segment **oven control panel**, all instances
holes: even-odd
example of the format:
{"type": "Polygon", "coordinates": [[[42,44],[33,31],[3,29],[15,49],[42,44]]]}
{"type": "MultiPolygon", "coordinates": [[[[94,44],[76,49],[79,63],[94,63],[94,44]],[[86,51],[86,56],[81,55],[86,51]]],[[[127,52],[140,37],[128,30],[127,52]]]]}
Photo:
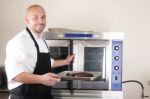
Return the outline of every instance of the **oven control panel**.
{"type": "Polygon", "coordinates": [[[111,85],[111,89],[114,90],[122,90],[122,61],[123,47],[123,41],[121,40],[112,40],[112,70],[111,85]]]}

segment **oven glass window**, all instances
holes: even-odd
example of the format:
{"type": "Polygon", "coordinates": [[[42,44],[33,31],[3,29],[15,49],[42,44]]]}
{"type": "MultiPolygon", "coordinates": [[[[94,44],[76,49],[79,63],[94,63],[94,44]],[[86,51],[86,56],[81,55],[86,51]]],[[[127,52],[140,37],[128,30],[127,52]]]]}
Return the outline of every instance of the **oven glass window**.
{"type": "MultiPolygon", "coordinates": [[[[59,59],[65,59],[67,57],[68,53],[68,47],[49,47],[50,49],[50,54],[51,58],[56,59],[56,60],[59,59]]],[[[57,73],[67,70],[68,65],[63,65],[65,66],[54,68],[52,68],[52,72],[57,73]]]]}
{"type": "Polygon", "coordinates": [[[84,71],[98,71],[102,72],[103,67],[105,63],[104,64],[105,60],[105,48],[103,47],[85,47],[84,50],[84,71]]]}

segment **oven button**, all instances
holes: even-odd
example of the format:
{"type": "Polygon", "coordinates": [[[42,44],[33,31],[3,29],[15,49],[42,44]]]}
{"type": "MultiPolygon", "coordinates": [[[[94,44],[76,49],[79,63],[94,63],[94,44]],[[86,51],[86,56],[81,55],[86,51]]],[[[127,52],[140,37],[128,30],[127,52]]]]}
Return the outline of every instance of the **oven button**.
{"type": "Polygon", "coordinates": [[[118,76],[115,76],[115,80],[118,80],[118,76]]]}
{"type": "Polygon", "coordinates": [[[114,68],[116,71],[119,70],[119,66],[114,66],[114,68]]]}
{"type": "Polygon", "coordinates": [[[115,46],[114,48],[115,50],[119,50],[119,46],[115,46]]]}
{"type": "Polygon", "coordinates": [[[115,60],[119,60],[119,56],[115,56],[114,58],[115,60]]]}

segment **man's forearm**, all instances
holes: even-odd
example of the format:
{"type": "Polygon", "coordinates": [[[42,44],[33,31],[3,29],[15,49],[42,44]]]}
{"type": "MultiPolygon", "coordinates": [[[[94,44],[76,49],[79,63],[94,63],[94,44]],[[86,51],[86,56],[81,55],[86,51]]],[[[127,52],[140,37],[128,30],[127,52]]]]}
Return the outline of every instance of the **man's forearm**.
{"type": "Polygon", "coordinates": [[[65,65],[69,65],[72,60],[73,62],[74,58],[75,55],[68,55],[66,59],[58,60],[54,60],[54,62],[52,66],[53,67],[59,67],[65,65]]]}
{"type": "Polygon", "coordinates": [[[33,74],[26,72],[24,72],[19,74],[13,79],[16,81],[23,83],[36,84],[42,83],[41,82],[40,77],[41,79],[40,75],[33,74]]]}
{"type": "Polygon", "coordinates": [[[70,63],[65,59],[63,60],[54,60],[54,62],[52,66],[53,67],[59,67],[64,65],[68,65],[70,63]]]}

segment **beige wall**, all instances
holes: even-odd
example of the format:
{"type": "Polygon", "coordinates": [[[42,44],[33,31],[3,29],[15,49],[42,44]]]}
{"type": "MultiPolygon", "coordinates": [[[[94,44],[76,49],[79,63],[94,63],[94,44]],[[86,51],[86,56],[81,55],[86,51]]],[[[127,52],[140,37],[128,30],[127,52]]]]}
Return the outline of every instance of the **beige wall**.
{"type": "MultiPolygon", "coordinates": [[[[114,32],[124,32],[125,39],[124,40],[124,47],[123,80],[129,80],[134,79],[139,81],[143,83],[145,87],[145,94],[150,96],[150,86],[148,86],[148,81],[150,81],[150,43],[149,45],[150,39],[149,40],[150,34],[150,0],[0,0],[0,56],[1,54],[0,60],[0,64],[3,65],[5,57],[5,48],[6,42],[25,27],[24,20],[23,20],[25,13],[25,9],[28,5],[36,3],[43,5],[45,7],[47,14],[47,25],[46,29],[49,27],[65,27],[74,29],[85,30],[90,30],[102,32],[104,31],[107,32],[109,31],[114,32]]],[[[124,99],[141,99],[140,94],[141,90],[139,85],[133,83],[123,84],[124,95],[124,99]]]]}

